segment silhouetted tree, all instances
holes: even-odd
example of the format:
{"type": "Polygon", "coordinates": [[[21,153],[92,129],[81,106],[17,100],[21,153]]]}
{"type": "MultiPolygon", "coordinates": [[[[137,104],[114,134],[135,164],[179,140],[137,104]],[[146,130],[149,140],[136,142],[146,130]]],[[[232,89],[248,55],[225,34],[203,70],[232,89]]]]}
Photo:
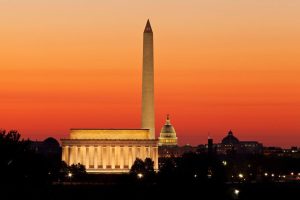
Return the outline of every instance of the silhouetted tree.
{"type": "Polygon", "coordinates": [[[0,130],[0,171],[2,179],[3,180],[7,178],[7,180],[12,180],[14,176],[15,177],[20,177],[19,174],[20,173],[22,169],[20,165],[20,161],[29,153],[27,151],[28,141],[22,140],[20,139],[21,137],[18,131],[14,130],[7,132],[4,130],[0,130]]]}
{"type": "Polygon", "coordinates": [[[151,158],[146,158],[144,162],[145,164],[145,169],[146,173],[154,173],[154,160],[153,162],[151,158]]]}
{"type": "Polygon", "coordinates": [[[146,170],[145,163],[142,159],[138,158],[137,157],[130,170],[131,175],[132,174],[136,174],[135,175],[140,173],[144,174],[146,170]]]}
{"type": "Polygon", "coordinates": [[[77,164],[73,164],[70,166],[68,168],[69,171],[75,179],[79,180],[85,177],[86,175],[86,170],[85,166],[79,163],[77,164]]]}
{"type": "Polygon", "coordinates": [[[68,165],[63,161],[62,160],[60,164],[58,176],[59,180],[63,180],[61,181],[65,180],[65,179],[68,175],[68,174],[70,171],[68,165]]]}
{"type": "Polygon", "coordinates": [[[143,161],[142,159],[138,158],[137,158],[131,168],[130,173],[132,175],[135,177],[136,176],[139,174],[141,174],[143,178],[143,180],[149,181],[153,181],[155,174],[154,167],[154,163],[151,158],[147,158],[143,161]]]}

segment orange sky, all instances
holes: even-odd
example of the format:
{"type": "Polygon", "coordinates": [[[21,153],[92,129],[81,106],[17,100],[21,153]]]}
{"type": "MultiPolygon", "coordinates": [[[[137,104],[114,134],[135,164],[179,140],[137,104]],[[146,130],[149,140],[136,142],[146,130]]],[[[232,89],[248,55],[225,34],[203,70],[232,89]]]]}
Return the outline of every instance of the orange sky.
{"type": "Polygon", "coordinates": [[[96,0],[1,0],[0,5],[0,127],[6,129],[18,129],[25,138],[42,139],[52,135],[58,139],[67,137],[69,128],[140,128],[141,94],[142,34],[147,19],[150,18],[154,34],[155,57],[156,133],[158,135],[166,114],[170,114],[181,144],[193,144],[206,143],[208,132],[218,143],[230,128],[240,140],[258,140],[267,145],[278,145],[283,146],[300,145],[300,0],[246,0],[242,1],[230,0],[165,0],[161,1],[121,0],[100,1],[96,0]]]}

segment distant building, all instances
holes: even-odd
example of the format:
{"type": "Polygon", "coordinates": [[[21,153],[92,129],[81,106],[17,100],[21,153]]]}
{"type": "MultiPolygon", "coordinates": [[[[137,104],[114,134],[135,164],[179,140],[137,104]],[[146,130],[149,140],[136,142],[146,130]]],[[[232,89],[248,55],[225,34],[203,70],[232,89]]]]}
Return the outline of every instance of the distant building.
{"type": "Polygon", "coordinates": [[[260,143],[256,141],[241,141],[236,137],[234,136],[232,131],[230,130],[226,136],[222,139],[221,143],[219,143],[213,144],[213,139],[209,137],[208,139],[208,143],[205,145],[199,145],[198,148],[198,152],[203,153],[209,153],[224,154],[224,155],[236,153],[239,154],[262,154],[263,152],[263,145],[260,143]]]}
{"type": "Polygon", "coordinates": [[[268,156],[272,155],[283,156],[283,149],[280,147],[264,147],[263,151],[264,153],[264,155],[268,156]]]}
{"type": "Polygon", "coordinates": [[[239,153],[248,154],[262,154],[263,152],[263,144],[256,141],[242,141],[241,140],[240,145],[239,153]]]}
{"type": "MultiPolygon", "coordinates": [[[[263,154],[264,150],[262,143],[260,143],[256,141],[241,141],[236,137],[234,136],[232,131],[230,130],[226,136],[222,139],[221,143],[213,143],[213,139],[209,136],[207,144],[201,144],[197,146],[192,146],[188,145],[182,146],[159,146],[159,157],[179,157],[183,155],[184,153],[188,153],[190,152],[200,154],[219,154],[223,155],[234,154],[263,154]]],[[[296,151],[295,149],[294,147],[294,151],[296,151]]]]}
{"type": "Polygon", "coordinates": [[[165,124],[162,128],[160,134],[158,145],[161,146],[177,146],[177,139],[176,132],[174,128],[170,122],[170,118],[168,114],[167,116],[166,122],[165,124]]]}
{"type": "Polygon", "coordinates": [[[280,147],[264,147],[264,151],[263,149],[264,155],[268,156],[272,156],[287,157],[300,158],[300,152],[299,148],[295,147],[291,147],[290,149],[284,149],[280,147]]]}
{"type": "Polygon", "coordinates": [[[230,130],[227,135],[223,138],[221,143],[215,145],[216,152],[219,154],[229,154],[233,153],[240,154],[262,154],[263,152],[263,145],[260,143],[256,141],[241,141],[236,137],[234,136],[232,131],[230,130]]]}

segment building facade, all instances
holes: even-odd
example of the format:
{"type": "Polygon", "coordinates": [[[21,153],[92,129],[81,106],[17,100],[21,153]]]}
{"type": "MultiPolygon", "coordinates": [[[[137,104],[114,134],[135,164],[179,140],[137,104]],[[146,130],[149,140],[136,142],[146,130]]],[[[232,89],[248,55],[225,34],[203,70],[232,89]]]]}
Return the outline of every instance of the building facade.
{"type": "Polygon", "coordinates": [[[232,131],[230,130],[227,135],[222,140],[222,142],[214,145],[214,150],[215,148],[216,153],[221,154],[225,154],[223,155],[230,154],[262,154],[263,152],[263,144],[256,141],[241,141],[236,137],[234,136],[232,131]]]}
{"type": "Polygon", "coordinates": [[[137,157],[143,160],[146,158],[151,158],[154,162],[154,168],[158,169],[158,152],[157,141],[154,139],[150,139],[150,133],[148,129],[72,129],[70,133],[70,139],[61,139],[63,148],[62,159],[64,161],[69,165],[81,163],[86,167],[86,171],[92,173],[119,173],[128,172],[137,157]]]}

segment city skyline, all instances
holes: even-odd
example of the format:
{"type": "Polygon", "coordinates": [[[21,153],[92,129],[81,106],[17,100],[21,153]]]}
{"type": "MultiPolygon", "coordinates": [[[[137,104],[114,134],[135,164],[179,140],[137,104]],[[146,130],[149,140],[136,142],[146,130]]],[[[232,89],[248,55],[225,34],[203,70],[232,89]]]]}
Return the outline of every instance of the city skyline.
{"type": "Polygon", "coordinates": [[[129,9],[129,4],[121,1],[119,4],[107,3],[77,1],[71,5],[68,0],[50,2],[30,0],[25,4],[20,1],[5,2],[0,17],[6,20],[1,28],[1,75],[0,93],[1,129],[18,129],[24,138],[43,139],[53,135],[57,139],[66,137],[70,128],[102,127],[107,128],[134,128],[140,126],[141,106],[142,33],[145,22],[149,17],[155,34],[155,98],[156,138],[164,124],[166,115],[170,114],[180,145],[188,143],[194,145],[206,143],[208,135],[219,142],[231,128],[237,137],[244,140],[257,140],[268,146],[300,146],[299,139],[300,128],[297,123],[300,118],[299,68],[300,60],[297,50],[300,44],[298,38],[300,29],[295,20],[300,4],[289,0],[290,4],[278,1],[271,7],[265,2],[232,2],[225,6],[223,1],[201,2],[189,1],[190,5],[174,1],[170,7],[167,3],[131,3],[137,9],[129,9]],[[182,9],[184,15],[177,15],[182,9]],[[168,15],[163,15],[168,7],[168,15]]]}

